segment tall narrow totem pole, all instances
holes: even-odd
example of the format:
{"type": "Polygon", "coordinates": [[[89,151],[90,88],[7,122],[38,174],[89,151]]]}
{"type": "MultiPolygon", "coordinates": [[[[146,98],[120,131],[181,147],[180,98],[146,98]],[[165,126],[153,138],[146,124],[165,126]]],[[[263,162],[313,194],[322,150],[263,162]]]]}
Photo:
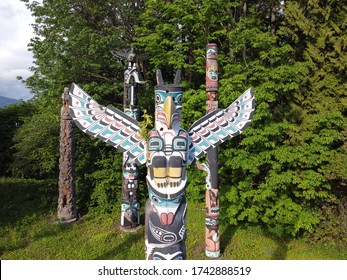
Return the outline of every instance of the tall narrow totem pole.
{"type": "MultiPolygon", "coordinates": [[[[140,224],[140,217],[139,186],[138,175],[139,177],[138,166],[133,162],[132,162],[125,151],[123,155],[122,182],[122,194],[121,225],[123,229],[134,228],[140,224]]],[[[124,96],[123,103],[124,113],[137,121],[139,120],[139,109],[138,105],[139,93],[139,84],[144,84],[146,81],[141,81],[138,69],[136,52],[133,46],[128,54],[117,51],[111,52],[117,57],[128,61],[128,66],[124,73],[124,96]]]]}
{"type": "MultiPolygon", "coordinates": [[[[157,85],[155,89],[155,127],[149,134],[148,141],[142,138],[139,132],[140,128],[137,121],[120,110],[101,106],[85,92],[74,83],[70,89],[70,113],[78,127],[86,133],[102,140],[125,153],[128,158],[128,162],[138,165],[146,163],[147,167],[147,183],[149,198],[146,204],[145,229],[146,259],[186,259],[186,254],[185,242],[186,238],[186,224],[187,202],[185,196],[185,192],[187,180],[186,165],[194,162],[226,140],[239,134],[249,125],[254,109],[254,98],[252,89],[249,89],[244,93],[226,109],[215,109],[197,121],[186,132],[180,125],[182,110],[183,89],[179,84],[181,77],[181,72],[177,71],[173,84],[164,84],[160,70],[157,70],[157,85]]],[[[218,251],[214,247],[212,252],[218,251]]]]}
{"type": "Polygon", "coordinates": [[[59,189],[59,194],[57,211],[57,215],[60,220],[69,221],[76,220],[77,216],[76,202],[75,198],[74,173],[74,161],[75,145],[73,125],[73,121],[70,115],[69,110],[69,89],[65,87],[62,97],[63,104],[61,110],[60,139],[60,148],[59,171],[59,179],[58,183],[59,189]]]}
{"type": "MultiPolygon", "coordinates": [[[[208,175],[211,184],[206,184],[206,191],[205,234],[205,254],[209,257],[216,258],[220,256],[220,238],[218,222],[219,214],[219,201],[218,178],[218,151],[216,146],[207,152],[207,167],[209,168],[208,175]]],[[[211,43],[207,45],[206,50],[206,94],[207,92],[206,111],[207,114],[218,109],[218,101],[217,97],[218,91],[218,63],[217,59],[218,51],[216,44],[211,43]]]]}

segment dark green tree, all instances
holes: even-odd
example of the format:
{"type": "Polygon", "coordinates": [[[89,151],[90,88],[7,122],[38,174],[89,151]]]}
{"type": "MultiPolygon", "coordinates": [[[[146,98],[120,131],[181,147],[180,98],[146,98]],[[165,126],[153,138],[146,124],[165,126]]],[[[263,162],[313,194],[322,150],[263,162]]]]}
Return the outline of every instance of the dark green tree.
{"type": "Polygon", "coordinates": [[[2,120],[0,124],[0,156],[1,160],[0,165],[0,172],[1,176],[13,176],[10,167],[13,161],[13,155],[15,154],[16,150],[14,146],[15,144],[13,138],[17,131],[23,123],[24,119],[30,117],[35,111],[34,106],[29,102],[21,102],[23,103],[9,105],[4,108],[0,109],[0,119],[2,120]]]}
{"type": "Polygon", "coordinates": [[[347,113],[347,79],[346,74],[347,49],[346,24],[347,8],[338,1],[307,1],[307,3],[300,3],[296,1],[286,1],[285,13],[286,19],[282,28],[282,33],[293,47],[295,59],[304,62],[306,67],[297,75],[300,88],[293,97],[288,119],[295,121],[297,127],[288,140],[292,147],[286,155],[289,159],[294,151],[297,155],[297,171],[300,182],[298,191],[302,191],[302,197],[306,198],[323,187],[328,190],[328,194],[322,193],[320,199],[315,201],[320,220],[318,237],[327,238],[335,238],[346,241],[345,235],[347,228],[346,220],[347,214],[346,207],[347,187],[347,147],[346,143],[347,129],[346,117],[347,113]]]}
{"type": "Polygon", "coordinates": [[[22,120],[22,124],[17,130],[13,138],[15,151],[11,168],[12,172],[15,177],[42,179],[48,179],[57,178],[57,173],[59,153],[59,123],[60,115],[55,113],[60,111],[57,107],[54,93],[50,93],[51,98],[43,100],[40,97],[33,105],[35,109],[31,115],[23,116],[22,120]]]}

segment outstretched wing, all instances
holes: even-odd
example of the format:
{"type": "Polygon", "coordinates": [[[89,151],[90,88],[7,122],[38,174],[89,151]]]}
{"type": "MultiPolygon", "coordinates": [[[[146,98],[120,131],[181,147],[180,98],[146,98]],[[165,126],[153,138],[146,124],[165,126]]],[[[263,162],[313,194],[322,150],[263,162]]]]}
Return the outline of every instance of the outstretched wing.
{"type": "Polygon", "coordinates": [[[214,148],[228,139],[233,137],[243,132],[249,124],[253,115],[254,109],[254,97],[253,90],[250,88],[245,92],[226,109],[215,110],[201,118],[192,125],[189,130],[190,142],[188,163],[192,163],[208,152],[208,150],[214,148]]]}
{"type": "Polygon", "coordinates": [[[110,50],[112,54],[116,57],[120,59],[125,60],[128,58],[128,53],[122,52],[120,51],[110,50]]]}
{"type": "Polygon", "coordinates": [[[70,114],[77,126],[84,132],[98,138],[124,152],[139,165],[140,165],[146,162],[144,152],[146,143],[139,134],[140,129],[137,121],[116,108],[110,108],[101,106],[91,97],[79,87],[73,83],[69,91],[69,102],[70,114]]]}

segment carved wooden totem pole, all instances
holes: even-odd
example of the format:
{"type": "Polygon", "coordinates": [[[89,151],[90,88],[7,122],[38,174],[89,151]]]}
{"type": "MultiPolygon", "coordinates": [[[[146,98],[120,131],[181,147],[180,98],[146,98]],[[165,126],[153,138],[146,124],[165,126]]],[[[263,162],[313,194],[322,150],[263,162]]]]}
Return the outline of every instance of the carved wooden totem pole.
{"type": "Polygon", "coordinates": [[[79,128],[86,133],[104,141],[125,153],[129,162],[139,165],[147,163],[147,183],[149,198],[146,204],[146,234],[145,238],[146,250],[146,259],[186,259],[185,243],[186,235],[186,222],[187,204],[185,196],[185,190],[187,181],[186,170],[186,165],[191,164],[224,141],[239,134],[249,125],[254,109],[254,100],[252,88],[248,90],[243,94],[227,108],[214,110],[198,120],[186,131],[180,127],[182,108],[183,89],[179,84],[181,78],[178,70],[173,84],[164,84],[160,70],[157,70],[157,85],[155,89],[155,128],[150,132],[148,141],[143,140],[139,132],[140,128],[137,121],[120,110],[101,106],[85,92],[75,84],[71,85],[69,106],[71,115],[79,128]]]}
{"type": "Polygon", "coordinates": [[[186,259],[185,243],[186,235],[186,219],[187,205],[185,195],[185,191],[187,179],[186,172],[186,166],[188,159],[188,155],[189,137],[187,132],[180,127],[182,108],[183,89],[179,84],[181,77],[180,71],[177,71],[174,84],[164,84],[160,69],[157,72],[157,85],[155,88],[155,128],[150,132],[147,147],[147,182],[149,197],[146,206],[146,259],[186,259]]]}
{"type": "MultiPolygon", "coordinates": [[[[205,213],[205,255],[212,258],[216,258],[220,256],[220,238],[218,221],[219,215],[219,201],[218,178],[218,151],[216,146],[215,148],[209,149],[206,156],[207,164],[198,165],[198,169],[202,169],[207,172],[206,185],[206,193],[205,200],[206,204],[205,213]]],[[[218,52],[217,45],[213,43],[207,45],[206,50],[206,91],[207,95],[206,108],[206,114],[218,109],[218,63],[217,58],[218,52]]]]}
{"type": "Polygon", "coordinates": [[[75,145],[73,125],[73,121],[70,115],[69,110],[69,89],[65,88],[62,95],[63,105],[61,109],[60,139],[60,148],[59,171],[59,179],[58,183],[59,189],[59,194],[57,211],[57,215],[60,220],[69,221],[76,220],[77,216],[76,202],[75,198],[74,173],[74,159],[75,145]]]}
{"type": "MultiPolygon", "coordinates": [[[[139,177],[138,167],[129,157],[125,151],[123,155],[122,182],[122,194],[121,225],[124,230],[128,228],[134,228],[140,224],[140,217],[139,184],[138,175],[139,177]]],[[[125,53],[117,51],[111,51],[115,56],[123,60],[128,60],[128,66],[124,73],[124,98],[123,103],[124,109],[124,113],[138,121],[139,117],[138,98],[139,100],[139,84],[143,84],[147,82],[141,81],[138,69],[137,60],[137,55],[133,46],[129,53],[125,53]]]]}

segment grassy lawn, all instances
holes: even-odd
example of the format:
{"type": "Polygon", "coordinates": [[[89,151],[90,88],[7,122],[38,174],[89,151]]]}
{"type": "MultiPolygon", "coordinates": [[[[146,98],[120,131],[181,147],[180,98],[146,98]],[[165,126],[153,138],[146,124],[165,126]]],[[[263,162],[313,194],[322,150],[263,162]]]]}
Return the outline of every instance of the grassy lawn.
{"type": "MultiPolygon", "coordinates": [[[[126,233],[119,230],[120,211],[101,215],[94,213],[89,213],[79,218],[74,224],[58,224],[56,218],[56,213],[46,209],[54,209],[56,201],[45,188],[45,183],[31,180],[18,180],[0,179],[0,259],[17,259],[54,260],[58,259],[69,260],[117,259],[128,260],[132,259],[140,260],[144,259],[144,229],[142,225],[136,232],[126,233]]],[[[267,234],[259,227],[235,227],[221,224],[220,228],[221,236],[221,259],[233,260],[264,260],[279,259],[302,260],[336,260],[347,259],[347,246],[342,246],[331,244],[310,244],[304,239],[277,239],[267,234]]],[[[186,244],[187,248],[187,259],[205,260],[204,247],[204,205],[189,201],[188,207],[187,224],[188,236],[186,244]]]]}

